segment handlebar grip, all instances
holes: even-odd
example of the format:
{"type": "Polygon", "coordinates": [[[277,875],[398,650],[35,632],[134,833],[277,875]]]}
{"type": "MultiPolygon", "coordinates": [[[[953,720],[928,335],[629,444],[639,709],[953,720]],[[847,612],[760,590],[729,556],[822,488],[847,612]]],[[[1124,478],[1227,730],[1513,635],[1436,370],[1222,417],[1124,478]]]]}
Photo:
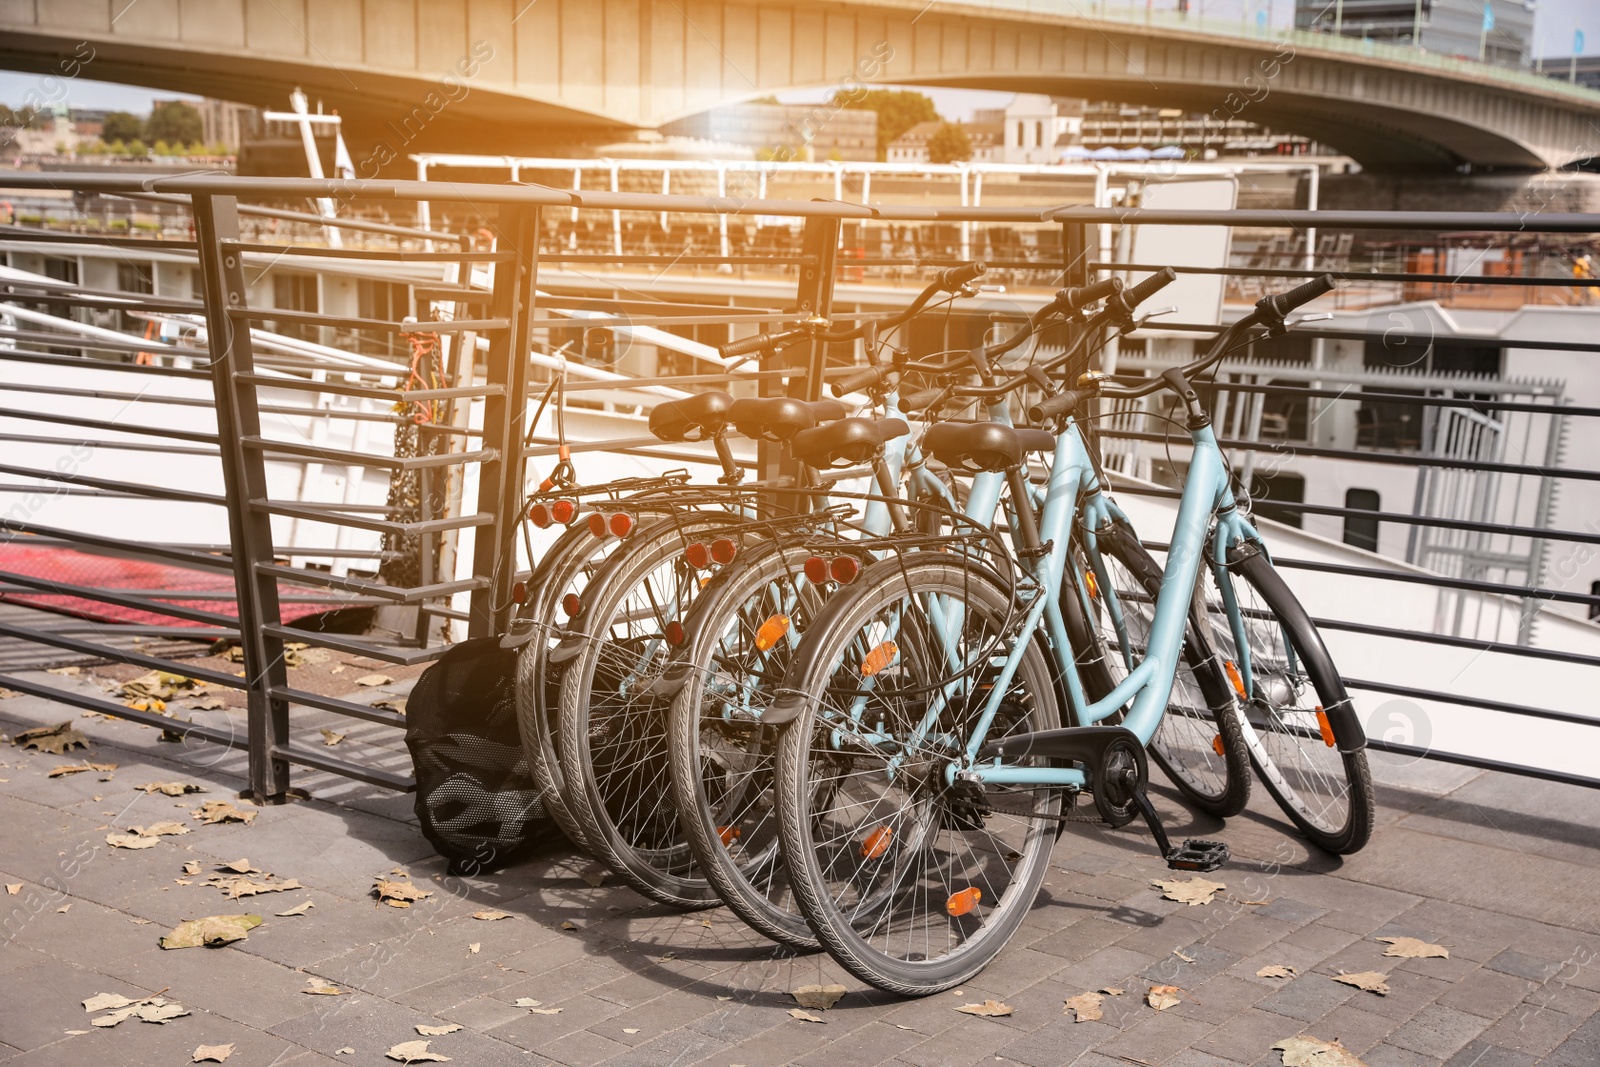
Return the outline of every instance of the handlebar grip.
{"type": "Polygon", "coordinates": [[[1324,274],[1284,293],[1265,296],[1256,303],[1257,310],[1264,316],[1280,321],[1297,308],[1331,291],[1336,288],[1336,282],[1332,274],[1324,274]]]}
{"type": "Polygon", "coordinates": [[[898,407],[901,412],[909,414],[924,410],[941,400],[945,393],[944,389],[935,388],[921,391],[903,396],[899,401],[898,407]]]}
{"type": "Polygon", "coordinates": [[[764,330],[750,337],[744,338],[723,344],[718,346],[718,352],[722,357],[727,358],[756,354],[767,349],[772,343],[772,337],[764,330]]]}
{"type": "Polygon", "coordinates": [[[1091,304],[1110,298],[1123,290],[1125,284],[1119,279],[1112,278],[1100,281],[1084,287],[1073,287],[1059,290],[1051,304],[1046,310],[1062,310],[1077,311],[1091,304]]]}
{"type": "Polygon", "coordinates": [[[1072,411],[1086,398],[1084,392],[1073,390],[1065,390],[1030,406],[1027,413],[1030,421],[1037,423],[1049,418],[1072,411]]]}
{"type": "Polygon", "coordinates": [[[834,397],[838,398],[880,383],[886,368],[867,367],[842,377],[831,383],[830,389],[834,397]]]}
{"type": "Polygon", "coordinates": [[[953,291],[983,275],[987,267],[981,262],[973,262],[958,267],[950,268],[940,271],[936,276],[935,284],[940,288],[949,291],[953,291]]]}
{"type": "Polygon", "coordinates": [[[1134,308],[1177,279],[1176,273],[1171,267],[1166,267],[1125,291],[1124,298],[1129,308],[1134,308]]]}

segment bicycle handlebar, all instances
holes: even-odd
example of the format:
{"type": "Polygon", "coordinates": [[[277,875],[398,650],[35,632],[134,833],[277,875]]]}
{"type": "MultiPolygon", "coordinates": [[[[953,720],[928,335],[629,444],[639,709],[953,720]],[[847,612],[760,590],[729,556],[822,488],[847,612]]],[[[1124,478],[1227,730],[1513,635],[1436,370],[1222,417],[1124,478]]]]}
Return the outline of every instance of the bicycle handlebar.
{"type": "Polygon", "coordinates": [[[940,271],[935,275],[934,287],[948,291],[955,291],[986,273],[986,264],[978,261],[940,271]]]}
{"type": "Polygon", "coordinates": [[[1279,322],[1295,309],[1333,290],[1337,286],[1332,274],[1324,274],[1305,283],[1285,293],[1265,296],[1256,302],[1257,312],[1270,319],[1275,319],[1279,322]]]}
{"type": "Polygon", "coordinates": [[[1176,280],[1176,272],[1170,267],[1166,267],[1128,289],[1123,295],[1130,312],[1159,291],[1176,280]]]}
{"type": "Polygon", "coordinates": [[[841,398],[848,394],[879,384],[893,368],[873,366],[859,369],[832,382],[830,388],[834,397],[841,398]]]}

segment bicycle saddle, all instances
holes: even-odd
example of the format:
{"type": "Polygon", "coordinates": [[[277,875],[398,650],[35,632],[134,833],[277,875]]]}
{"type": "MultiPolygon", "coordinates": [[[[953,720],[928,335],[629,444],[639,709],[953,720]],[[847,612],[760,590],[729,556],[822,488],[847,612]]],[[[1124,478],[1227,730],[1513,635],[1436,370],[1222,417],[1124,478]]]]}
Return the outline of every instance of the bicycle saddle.
{"type": "Polygon", "coordinates": [[[810,429],[821,423],[844,418],[847,413],[846,406],[835,400],[822,400],[807,402],[788,397],[770,397],[766,398],[741,398],[734,401],[729,413],[729,419],[745,437],[771,441],[787,441],[800,431],[810,429]]]}
{"type": "Polygon", "coordinates": [[[1056,436],[1048,431],[1024,428],[1019,429],[992,422],[945,421],[931,425],[923,440],[923,448],[947,466],[971,472],[1001,472],[1021,464],[1028,452],[1053,451],[1056,444],[1056,436]]]}
{"type": "Polygon", "coordinates": [[[794,457],[800,462],[817,469],[856,465],[870,461],[882,445],[909,432],[909,426],[904,420],[893,418],[878,420],[852,417],[797,432],[791,439],[791,447],[794,457]]]}
{"type": "Polygon", "coordinates": [[[725,392],[713,391],[658,404],[652,409],[649,419],[649,428],[653,435],[665,441],[676,442],[705,440],[721,432],[726,425],[734,400],[725,392]]]}

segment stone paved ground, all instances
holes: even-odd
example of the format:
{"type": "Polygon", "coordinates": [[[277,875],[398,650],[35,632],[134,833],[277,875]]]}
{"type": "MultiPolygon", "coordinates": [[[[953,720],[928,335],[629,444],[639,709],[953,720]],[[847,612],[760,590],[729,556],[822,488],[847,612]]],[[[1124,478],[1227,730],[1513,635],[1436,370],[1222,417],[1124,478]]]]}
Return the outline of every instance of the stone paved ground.
{"type": "MultiPolygon", "coordinates": [[[[783,957],[722,911],[676,915],[610,883],[592,887],[593,863],[560,851],[488,878],[450,879],[416,830],[408,798],[317,774],[297,779],[316,799],[261,810],[252,825],[206,826],[138,852],[106,847],[109,829],[181,818],[201,799],[230,798],[241,783],[242,756],[159,741],[156,732],[124,722],[77,716],[94,749],[62,758],[0,748],[0,874],[19,891],[0,897],[0,1060],[9,1065],[182,1065],[198,1045],[235,1044],[229,1065],[376,1064],[419,1025],[461,1024],[430,1047],[458,1063],[639,1067],[807,1065],[959,1067],[970,1064],[1197,1067],[1280,1063],[1272,1043],[1302,1033],[1341,1041],[1372,1067],[1596,1067],[1600,1062],[1600,810],[1594,793],[1431,763],[1379,766],[1383,809],[1374,843],[1343,863],[1308,854],[1265,796],[1225,828],[1186,818],[1170,791],[1156,796],[1177,834],[1223,835],[1234,847],[1226,895],[1201,908],[1162,900],[1148,882],[1166,874],[1142,833],[1073,825],[1056,849],[1048,887],[1023,931],[989,970],[960,992],[906,1003],[863,988],[823,956],[783,957]],[[156,937],[181,919],[250,909],[268,917],[249,939],[224,948],[161,951],[156,937]],[[161,991],[193,1012],[161,1026],[130,1020],[111,1030],[90,1028],[80,1002],[102,991],[144,996],[161,991]],[[308,888],[231,903],[181,870],[191,859],[206,869],[240,858],[308,888]],[[406,912],[377,905],[368,894],[373,878],[400,865],[434,894],[406,912]],[[838,980],[850,991],[819,1025],[790,1018],[788,989],[838,980]],[[1450,959],[1385,960],[1375,936],[1410,935],[1449,946],[1450,959]],[[1076,1024],[1061,1011],[1064,998],[1109,985],[1129,991],[1105,1002],[1103,1020],[1076,1024]],[[204,784],[210,793],[182,800],[135,791],[142,782],[177,778],[204,784]],[[1386,998],[1332,982],[1339,971],[1389,971],[1386,998]],[[1181,986],[1182,1003],[1158,1014],[1138,1000],[1150,983],[1181,986]],[[1015,1006],[1009,1018],[979,1019],[953,1009],[991,996],[1015,1006]],[[52,767],[85,759],[119,764],[114,773],[45,777],[52,767]],[[339,998],[304,994],[311,976],[351,992],[339,998]],[[1291,981],[1256,977],[1268,963],[1296,968],[1291,981]],[[315,905],[303,918],[273,915],[306,899],[315,905]],[[487,923],[471,916],[491,907],[514,917],[487,923]],[[542,1015],[515,1004],[522,997],[561,1011],[542,1015]]],[[[338,755],[403,763],[392,730],[349,722],[338,755]]],[[[28,696],[0,700],[0,728],[7,733],[71,717],[70,710],[28,696]]]]}

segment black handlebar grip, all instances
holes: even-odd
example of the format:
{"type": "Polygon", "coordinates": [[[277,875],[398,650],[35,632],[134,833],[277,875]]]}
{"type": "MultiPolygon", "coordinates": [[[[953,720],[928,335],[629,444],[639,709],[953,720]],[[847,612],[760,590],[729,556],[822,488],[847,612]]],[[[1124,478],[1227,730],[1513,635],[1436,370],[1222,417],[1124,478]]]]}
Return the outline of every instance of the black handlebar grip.
{"type": "Polygon", "coordinates": [[[1129,308],[1135,308],[1159,291],[1176,280],[1177,274],[1171,267],[1166,267],[1127,290],[1123,295],[1129,308]]]}
{"type": "Polygon", "coordinates": [[[1059,291],[1051,305],[1067,310],[1076,311],[1091,304],[1110,298],[1123,290],[1124,284],[1120,279],[1110,278],[1082,287],[1065,288],[1059,291]]]}
{"type": "Polygon", "coordinates": [[[898,405],[900,412],[909,414],[924,410],[935,404],[944,396],[945,390],[941,389],[929,389],[902,396],[898,405]]]}
{"type": "Polygon", "coordinates": [[[830,387],[833,396],[837,398],[877,384],[881,381],[885,368],[867,367],[835,380],[830,387]]]}
{"type": "Polygon", "coordinates": [[[1037,423],[1049,418],[1072,411],[1085,398],[1083,393],[1072,390],[1066,390],[1037,402],[1028,408],[1028,416],[1031,421],[1037,423]]]}
{"type": "Polygon", "coordinates": [[[744,338],[723,344],[718,346],[719,353],[725,358],[750,355],[765,351],[772,343],[772,338],[767,332],[763,331],[750,337],[744,338]]]}
{"type": "Polygon", "coordinates": [[[987,267],[981,262],[973,262],[958,267],[948,268],[937,273],[935,281],[938,287],[948,291],[953,291],[983,275],[987,267]]]}
{"type": "Polygon", "coordinates": [[[1280,320],[1297,308],[1333,290],[1337,283],[1331,274],[1324,274],[1284,293],[1265,296],[1255,304],[1257,308],[1264,316],[1280,320]]]}

